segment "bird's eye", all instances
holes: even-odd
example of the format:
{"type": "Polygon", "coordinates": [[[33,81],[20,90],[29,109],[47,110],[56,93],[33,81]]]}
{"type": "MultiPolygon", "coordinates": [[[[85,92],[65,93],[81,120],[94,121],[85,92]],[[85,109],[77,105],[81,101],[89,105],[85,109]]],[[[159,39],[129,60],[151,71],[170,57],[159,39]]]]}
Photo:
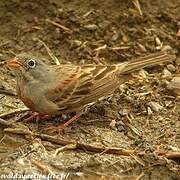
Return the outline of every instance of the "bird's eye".
{"type": "Polygon", "coordinates": [[[36,64],[35,60],[32,59],[27,62],[27,63],[29,67],[34,68],[36,64]]]}

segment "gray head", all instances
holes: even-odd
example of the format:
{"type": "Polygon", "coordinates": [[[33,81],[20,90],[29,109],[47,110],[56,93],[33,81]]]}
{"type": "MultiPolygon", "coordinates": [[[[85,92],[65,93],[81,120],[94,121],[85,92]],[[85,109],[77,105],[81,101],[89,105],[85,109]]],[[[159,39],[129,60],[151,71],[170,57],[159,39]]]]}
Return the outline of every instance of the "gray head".
{"type": "Polygon", "coordinates": [[[47,65],[42,61],[39,58],[31,56],[32,55],[23,54],[19,54],[14,58],[8,61],[7,60],[7,65],[10,69],[14,70],[15,74],[17,77],[23,79],[27,81],[36,80],[45,80],[44,75],[45,77],[47,73],[50,73],[50,69],[49,69],[48,65],[47,65]]]}

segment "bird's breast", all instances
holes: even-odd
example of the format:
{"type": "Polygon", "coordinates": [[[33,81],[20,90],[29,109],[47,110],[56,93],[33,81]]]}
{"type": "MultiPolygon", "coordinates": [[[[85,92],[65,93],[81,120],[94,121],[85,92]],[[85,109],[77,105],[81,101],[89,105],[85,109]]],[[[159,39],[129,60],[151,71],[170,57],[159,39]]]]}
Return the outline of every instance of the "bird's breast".
{"type": "Polygon", "coordinates": [[[33,111],[37,111],[34,109],[34,104],[30,97],[27,96],[29,95],[27,95],[24,87],[22,85],[22,87],[17,85],[16,89],[17,95],[26,106],[33,111]]]}

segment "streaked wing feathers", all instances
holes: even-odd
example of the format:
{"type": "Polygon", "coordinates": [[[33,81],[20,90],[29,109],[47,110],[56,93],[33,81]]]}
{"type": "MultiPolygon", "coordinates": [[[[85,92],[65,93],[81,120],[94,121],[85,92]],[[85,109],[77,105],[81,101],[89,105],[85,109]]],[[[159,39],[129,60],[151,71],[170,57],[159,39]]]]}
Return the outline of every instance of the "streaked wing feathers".
{"type": "MultiPolygon", "coordinates": [[[[116,73],[119,69],[119,66],[114,65],[106,66],[101,65],[97,66],[91,65],[85,65],[83,66],[79,66],[79,69],[77,65],[77,67],[76,71],[72,72],[72,71],[64,78],[66,79],[61,80],[58,86],[53,90],[55,94],[53,100],[52,98],[50,99],[57,103],[61,111],[69,112],[77,110],[81,108],[85,105],[93,102],[104,96],[110,95],[119,84],[119,79],[116,75],[116,73]],[[68,82],[64,87],[62,86],[63,82],[68,82]],[[73,76],[72,74],[77,74],[73,76]]],[[[65,67],[61,67],[61,72],[62,70],[67,68],[65,67]]],[[[50,94],[53,92],[49,92],[50,94]]]]}

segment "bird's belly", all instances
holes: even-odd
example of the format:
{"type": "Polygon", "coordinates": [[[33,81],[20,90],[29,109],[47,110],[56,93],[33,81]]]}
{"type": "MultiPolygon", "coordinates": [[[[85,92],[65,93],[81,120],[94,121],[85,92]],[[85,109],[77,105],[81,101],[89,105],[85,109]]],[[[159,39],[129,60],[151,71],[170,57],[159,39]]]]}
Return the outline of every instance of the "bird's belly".
{"type": "Polygon", "coordinates": [[[16,88],[17,94],[18,96],[25,105],[26,106],[33,111],[37,111],[34,109],[33,101],[28,97],[24,91],[24,88],[21,88],[17,86],[17,90],[16,88]]]}

